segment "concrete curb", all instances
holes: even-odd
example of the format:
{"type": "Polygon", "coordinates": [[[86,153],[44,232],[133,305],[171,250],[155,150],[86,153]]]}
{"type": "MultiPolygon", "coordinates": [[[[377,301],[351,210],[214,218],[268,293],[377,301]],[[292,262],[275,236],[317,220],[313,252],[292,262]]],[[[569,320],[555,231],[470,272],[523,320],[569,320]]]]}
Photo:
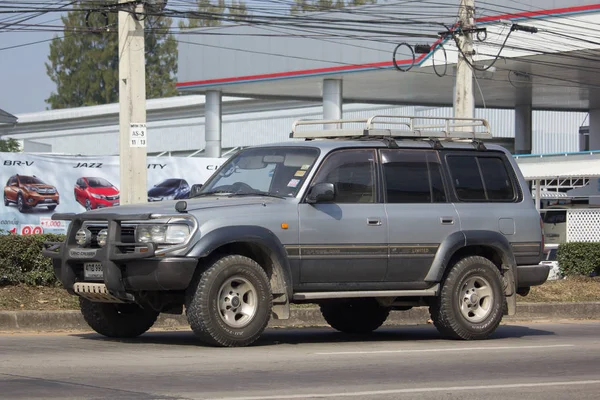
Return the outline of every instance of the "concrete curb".
{"type": "MultiPolygon", "coordinates": [[[[89,327],[84,320],[79,311],[0,311],[0,332],[49,332],[72,331],[90,331],[89,327]]],[[[529,321],[586,320],[600,320],[600,302],[591,302],[587,303],[519,303],[517,307],[517,315],[511,317],[505,316],[503,321],[507,323],[529,321]]],[[[293,308],[290,320],[271,320],[269,326],[282,328],[317,327],[327,326],[318,309],[319,308],[293,308]]],[[[426,324],[429,317],[428,308],[419,306],[408,311],[392,312],[385,325],[403,325],[426,324]]],[[[161,315],[152,330],[161,330],[189,328],[185,315],[161,315]]]]}

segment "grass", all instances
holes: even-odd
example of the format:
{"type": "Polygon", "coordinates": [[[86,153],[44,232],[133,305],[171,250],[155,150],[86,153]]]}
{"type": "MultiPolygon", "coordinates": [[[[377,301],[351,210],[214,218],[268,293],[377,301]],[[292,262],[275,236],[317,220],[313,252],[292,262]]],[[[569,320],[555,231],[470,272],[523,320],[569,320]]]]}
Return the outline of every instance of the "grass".
{"type": "MultiPolygon", "coordinates": [[[[79,310],[77,298],[68,294],[64,289],[57,287],[48,287],[20,285],[0,287],[0,311],[37,310],[41,311],[54,310],[79,310]]],[[[533,302],[537,303],[550,302],[600,302],[600,277],[591,278],[587,277],[569,277],[559,281],[548,281],[544,285],[532,288],[527,297],[518,296],[517,301],[522,302],[533,302]]],[[[300,306],[295,307],[304,307],[313,305],[300,306]]]]}

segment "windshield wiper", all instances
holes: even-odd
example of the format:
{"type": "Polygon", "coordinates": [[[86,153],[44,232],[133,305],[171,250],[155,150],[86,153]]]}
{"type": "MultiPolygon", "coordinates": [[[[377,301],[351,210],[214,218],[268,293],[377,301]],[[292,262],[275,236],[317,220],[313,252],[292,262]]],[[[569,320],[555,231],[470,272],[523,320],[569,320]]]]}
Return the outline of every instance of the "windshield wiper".
{"type": "Polygon", "coordinates": [[[286,199],[286,197],[268,192],[258,191],[254,192],[231,193],[227,196],[233,197],[231,196],[257,196],[270,197],[282,199],[286,199]]]}
{"type": "Polygon", "coordinates": [[[229,193],[231,192],[220,190],[216,190],[218,191],[214,191],[202,192],[197,194],[193,196],[190,196],[190,198],[194,198],[198,197],[214,195],[219,194],[229,193]]]}

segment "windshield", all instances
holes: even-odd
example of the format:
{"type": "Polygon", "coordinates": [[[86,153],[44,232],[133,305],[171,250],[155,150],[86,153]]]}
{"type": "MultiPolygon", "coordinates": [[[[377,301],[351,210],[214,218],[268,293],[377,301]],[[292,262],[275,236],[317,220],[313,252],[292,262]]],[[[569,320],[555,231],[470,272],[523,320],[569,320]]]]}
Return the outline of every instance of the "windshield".
{"type": "Polygon", "coordinates": [[[22,185],[23,184],[45,184],[44,182],[39,179],[35,177],[24,176],[20,176],[19,179],[22,185]]]}
{"type": "Polygon", "coordinates": [[[289,197],[294,197],[297,193],[308,175],[320,151],[314,148],[275,147],[271,148],[245,149],[233,157],[209,180],[198,195],[214,193],[247,194],[258,193],[289,197]]]}
{"type": "Polygon", "coordinates": [[[178,179],[168,179],[164,181],[155,186],[165,188],[174,188],[179,187],[180,183],[180,180],[178,179]]]}
{"type": "Polygon", "coordinates": [[[87,178],[88,183],[90,187],[95,188],[108,188],[113,186],[111,183],[106,180],[102,178],[87,178]]]}

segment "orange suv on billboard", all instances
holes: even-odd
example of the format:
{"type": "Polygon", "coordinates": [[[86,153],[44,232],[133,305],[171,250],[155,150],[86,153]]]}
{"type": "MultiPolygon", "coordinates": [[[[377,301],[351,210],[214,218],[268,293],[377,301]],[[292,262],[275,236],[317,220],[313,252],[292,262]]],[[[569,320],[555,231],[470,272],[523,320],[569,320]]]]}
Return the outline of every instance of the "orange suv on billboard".
{"type": "Polygon", "coordinates": [[[59,195],[56,187],[45,183],[35,176],[15,175],[10,177],[4,189],[4,205],[7,206],[12,203],[16,205],[19,211],[23,212],[32,207],[47,207],[51,212],[55,209],[59,203],[59,195]]]}

